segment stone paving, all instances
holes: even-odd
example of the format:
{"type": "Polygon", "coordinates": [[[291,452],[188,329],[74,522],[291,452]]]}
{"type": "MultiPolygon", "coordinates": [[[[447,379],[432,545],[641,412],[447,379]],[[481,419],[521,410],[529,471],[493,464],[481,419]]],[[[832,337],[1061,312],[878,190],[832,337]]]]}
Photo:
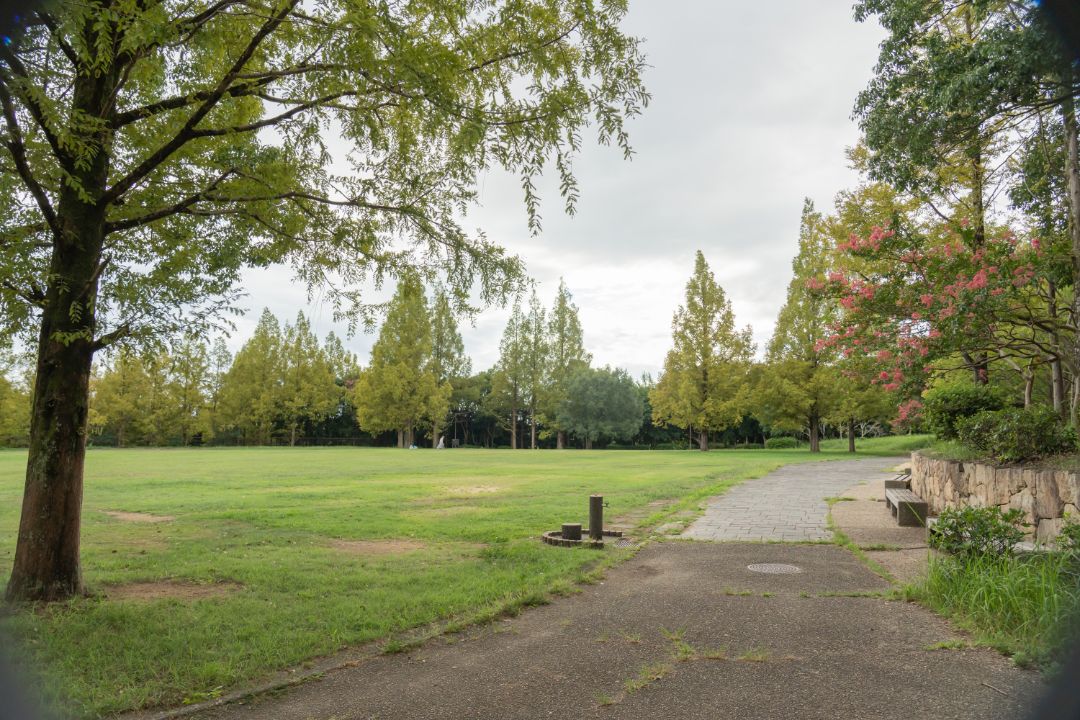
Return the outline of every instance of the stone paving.
{"type": "Polygon", "coordinates": [[[847,489],[863,481],[880,479],[905,460],[898,457],[804,463],[786,466],[758,479],[746,481],[723,494],[709,500],[704,515],[682,532],[682,538],[712,541],[779,541],[798,542],[832,540],[832,534],[827,528],[827,505],[825,498],[840,495],[847,489]]]}

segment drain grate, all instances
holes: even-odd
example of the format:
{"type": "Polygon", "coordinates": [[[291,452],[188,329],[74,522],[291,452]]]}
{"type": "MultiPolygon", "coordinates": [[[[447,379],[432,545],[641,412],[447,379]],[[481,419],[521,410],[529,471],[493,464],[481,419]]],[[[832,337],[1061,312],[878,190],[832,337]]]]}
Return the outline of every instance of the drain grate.
{"type": "Polygon", "coordinates": [[[769,574],[794,574],[802,572],[800,568],[794,565],[777,563],[757,563],[748,565],[747,569],[754,572],[769,574]]]}
{"type": "Polygon", "coordinates": [[[636,545],[635,541],[631,538],[625,537],[620,537],[613,542],[614,547],[631,547],[636,545]]]}

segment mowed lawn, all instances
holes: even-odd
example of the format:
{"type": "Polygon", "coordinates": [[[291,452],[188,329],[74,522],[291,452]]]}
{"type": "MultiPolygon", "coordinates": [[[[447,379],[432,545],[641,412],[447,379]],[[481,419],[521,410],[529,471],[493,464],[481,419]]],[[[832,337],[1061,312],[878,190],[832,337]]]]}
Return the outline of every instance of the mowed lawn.
{"type": "MultiPolygon", "coordinates": [[[[25,668],[41,675],[48,701],[77,716],[92,717],[129,709],[194,701],[347,646],[392,637],[397,633],[438,621],[459,624],[484,620],[566,591],[624,551],[569,550],[542,545],[538,534],[565,521],[587,521],[587,495],[602,493],[610,504],[608,518],[635,513],[646,526],[680,510],[696,509],[703,498],[784,464],[814,459],[805,451],[719,451],[715,452],[407,450],[363,448],[212,448],[198,449],[93,450],[88,454],[83,521],[83,568],[92,597],[38,610],[22,609],[0,618],[0,628],[10,633],[25,668]]],[[[14,552],[26,453],[0,451],[0,583],[6,583],[14,552]]],[[[863,445],[870,452],[900,454],[913,442],[895,438],[863,445]]],[[[820,459],[846,457],[839,449],[826,451],[820,459]]]]}

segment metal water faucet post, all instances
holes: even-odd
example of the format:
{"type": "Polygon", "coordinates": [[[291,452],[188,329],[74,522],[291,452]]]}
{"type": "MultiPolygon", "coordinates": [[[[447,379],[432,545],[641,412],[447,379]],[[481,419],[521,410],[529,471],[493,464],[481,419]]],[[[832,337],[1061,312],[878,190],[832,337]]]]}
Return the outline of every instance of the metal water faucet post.
{"type": "Polygon", "coordinates": [[[591,495],[589,502],[589,537],[594,540],[603,540],[603,512],[604,504],[602,495],[591,495]]]}

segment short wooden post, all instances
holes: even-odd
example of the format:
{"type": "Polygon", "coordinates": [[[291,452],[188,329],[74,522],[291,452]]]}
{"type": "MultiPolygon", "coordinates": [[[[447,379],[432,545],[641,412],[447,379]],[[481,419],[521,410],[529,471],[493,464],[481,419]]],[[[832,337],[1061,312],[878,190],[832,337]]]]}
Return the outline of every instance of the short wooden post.
{"type": "Polygon", "coordinates": [[[562,530],[561,535],[563,539],[574,540],[581,540],[582,536],[582,525],[579,523],[564,523],[562,526],[562,530]]]}
{"type": "Polygon", "coordinates": [[[603,540],[603,496],[599,495],[591,495],[589,505],[589,535],[592,540],[603,540]]]}

